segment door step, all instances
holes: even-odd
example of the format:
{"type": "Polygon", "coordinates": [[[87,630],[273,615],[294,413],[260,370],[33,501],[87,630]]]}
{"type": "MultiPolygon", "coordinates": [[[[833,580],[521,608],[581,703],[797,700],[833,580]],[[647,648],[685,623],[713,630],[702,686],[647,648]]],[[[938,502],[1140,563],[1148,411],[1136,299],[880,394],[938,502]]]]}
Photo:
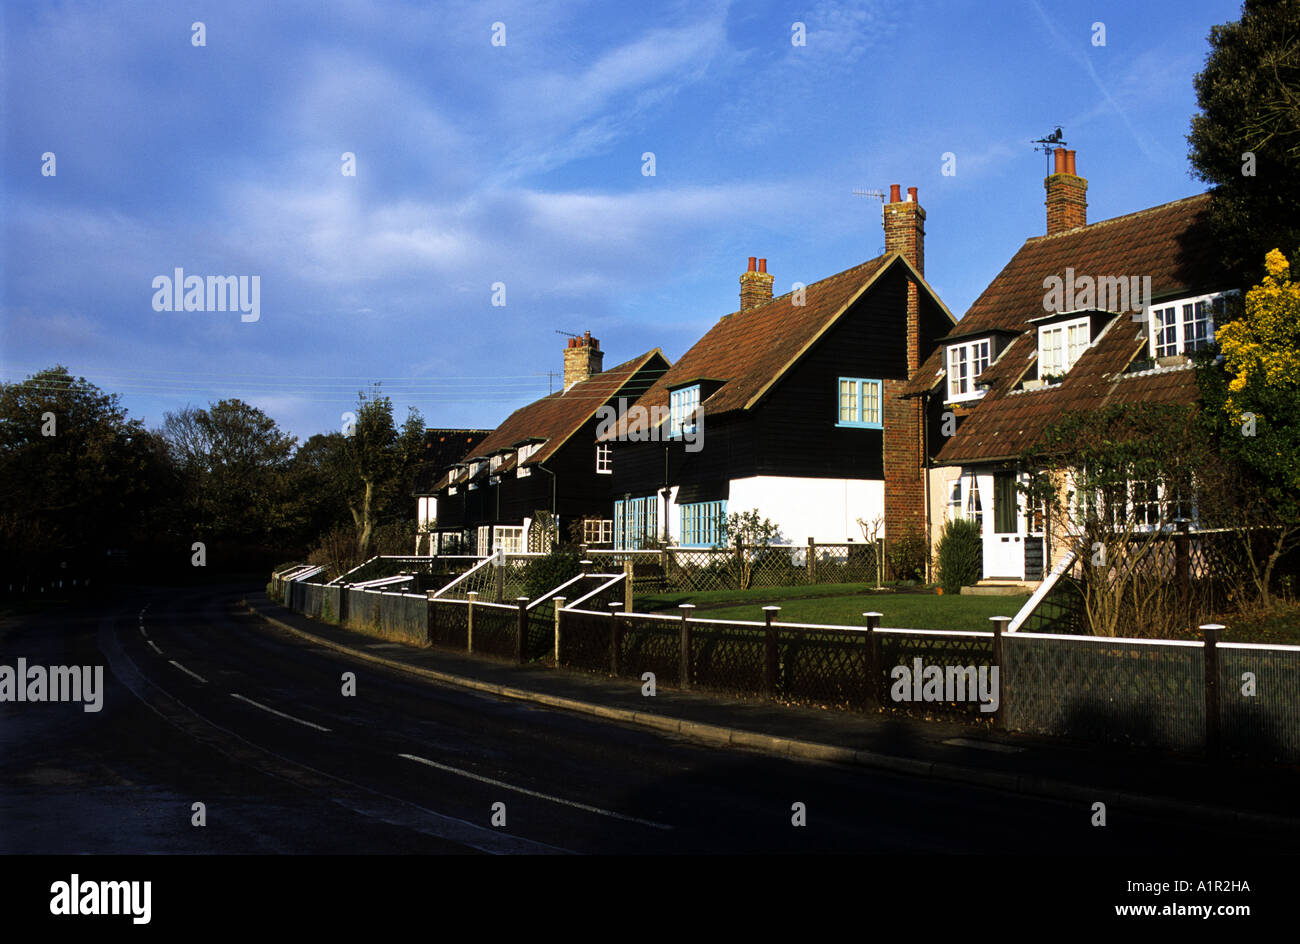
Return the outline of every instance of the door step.
{"type": "Polygon", "coordinates": [[[1042,581],[1028,581],[1011,578],[987,578],[974,585],[961,588],[961,595],[1022,595],[1032,593],[1042,581]]]}

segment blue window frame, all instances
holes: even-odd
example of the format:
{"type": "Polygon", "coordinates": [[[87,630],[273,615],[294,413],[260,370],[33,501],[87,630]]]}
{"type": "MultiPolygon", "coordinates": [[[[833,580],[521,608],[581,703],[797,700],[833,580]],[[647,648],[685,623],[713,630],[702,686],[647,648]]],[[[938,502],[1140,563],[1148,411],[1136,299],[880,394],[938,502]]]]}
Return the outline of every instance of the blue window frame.
{"type": "Polygon", "coordinates": [[[726,500],[684,504],[680,506],[681,520],[681,529],[680,544],[684,547],[713,547],[720,543],[726,516],[726,500]]]}
{"type": "Polygon", "coordinates": [[[670,437],[680,437],[685,433],[694,433],[696,426],[695,414],[700,404],[700,387],[699,384],[671,391],[670,398],[670,424],[669,433],[670,437]]]}
{"type": "Polygon", "coordinates": [[[837,400],[837,426],[879,429],[883,429],[883,385],[881,380],[854,378],[839,378],[837,400]]]}
{"type": "Polygon", "coordinates": [[[634,550],[644,548],[648,540],[656,538],[658,534],[658,496],[651,496],[614,501],[614,547],[620,550],[634,550]]]}

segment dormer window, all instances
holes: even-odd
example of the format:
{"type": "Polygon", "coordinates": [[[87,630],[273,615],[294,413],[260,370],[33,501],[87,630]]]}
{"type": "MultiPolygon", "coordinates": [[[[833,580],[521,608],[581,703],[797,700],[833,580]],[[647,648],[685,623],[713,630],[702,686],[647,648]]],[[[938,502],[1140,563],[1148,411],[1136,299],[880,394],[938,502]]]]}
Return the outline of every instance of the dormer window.
{"type": "Polygon", "coordinates": [[[1039,327],[1038,344],[1038,371],[1039,379],[1064,376],[1070,370],[1091,342],[1091,320],[1087,317],[1039,327]]]}
{"type": "Polygon", "coordinates": [[[1215,325],[1223,323],[1228,295],[1238,294],[1232,291],[1176,300],[1152,305],[1149,310],[1150,344],[1153,358],[1158,358],[1190,354],[1207,346],[1213,341],[1215,325]]]}
{"type": "Polygon", "coordinates": [[[494,472],[499,468],[504,458],[499,453],[491,457],[489,465],[489,471],[494,472]]]}
{"type": "Polygon", "coordinates": [[[976,387],[976,380],[989,365],[991,358],[991,343],[988,338],[949,346],[947,352],[948,400],[952,402],[977,398],[983,395],[983,390],[976,387]]]}
{"type": "Polygon", "coordinates": [[[678,437],[696,432],[696,413],[700,405],[700,386],[697,384],[671,391],[670,398],[670,418],[669,437],[678,437]]]}

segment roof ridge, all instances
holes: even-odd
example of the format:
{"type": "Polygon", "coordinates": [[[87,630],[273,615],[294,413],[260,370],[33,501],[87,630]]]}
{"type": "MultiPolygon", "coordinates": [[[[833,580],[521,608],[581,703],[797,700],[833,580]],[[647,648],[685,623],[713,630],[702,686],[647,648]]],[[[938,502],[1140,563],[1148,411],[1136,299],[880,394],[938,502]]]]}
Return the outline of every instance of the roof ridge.
{"type": "Polygon", "coordinates": [[[1029,237],[1025,240],[1025,244],[1053,239],[1100,227],[1127,221],[1146,215],[1166,210],[1180,204],[1203,200],[1209,197],[1212,191],[1204,192],[1117,216],[1101,220],[1053,233],[1029,237]]]}

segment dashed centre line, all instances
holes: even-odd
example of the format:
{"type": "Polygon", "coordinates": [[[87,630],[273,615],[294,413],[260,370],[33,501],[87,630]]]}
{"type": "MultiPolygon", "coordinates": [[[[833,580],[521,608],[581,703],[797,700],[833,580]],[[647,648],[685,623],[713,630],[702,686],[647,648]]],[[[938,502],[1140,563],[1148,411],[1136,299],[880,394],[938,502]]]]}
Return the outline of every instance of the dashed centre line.
{"type": "Polygon", "coordinates": [[[280,711],[236,693],[231,693],[231,697],[251,705],[280,717],[323,732],[330,733],[331,729],[296,717],[280,711]]]}
{"type": "Polygon", "coordinates": [[[672,826],[634,817],[521,787],[446,765],[415,755],[399,753],[400,757],[453,774],[488,784],[510,791],[604,816],[662,830],[673,830],[672,826]]]}
{"type": "Polygon", "coordinates": [[[151,640],[146,637],[148,645],[158,654],[161,655],[163,654],[161,649],[151,640]]]}
{"type": "Polygon", "coordinates": [[[175,660],[169,660],[170,663],[178,669],[196,679],[200,682],[206,684],[207,680],[195,672],[185,667],[175,660]]]}

